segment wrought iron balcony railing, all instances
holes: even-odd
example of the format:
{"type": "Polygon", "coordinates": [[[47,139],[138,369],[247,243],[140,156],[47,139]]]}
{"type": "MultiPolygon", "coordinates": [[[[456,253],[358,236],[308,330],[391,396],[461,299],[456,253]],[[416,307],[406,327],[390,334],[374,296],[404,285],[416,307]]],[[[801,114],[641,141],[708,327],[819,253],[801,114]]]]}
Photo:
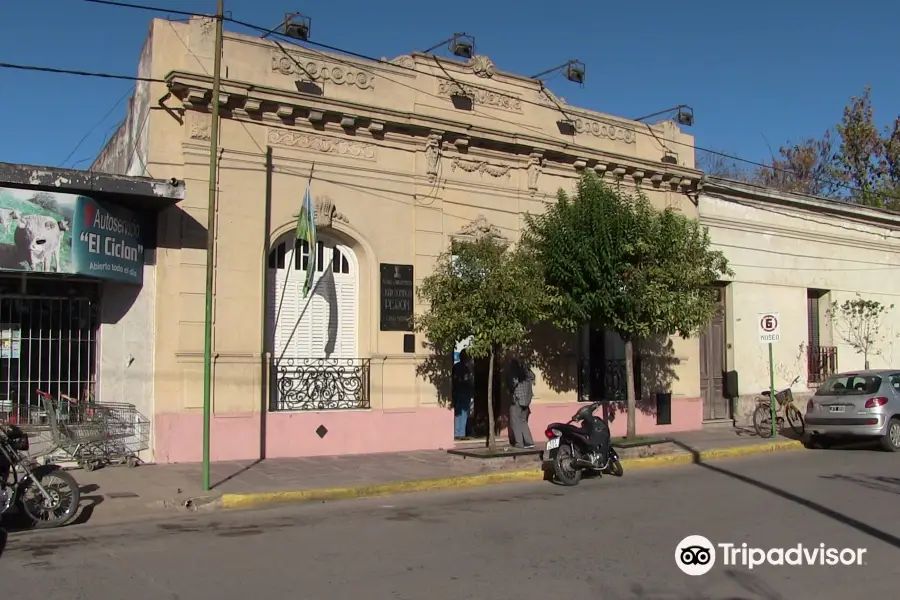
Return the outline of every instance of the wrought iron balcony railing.
{"type": "Polygon", "coordinates": [[[837,348],[828,346],[809,346],[807,353],[807,381],[811,384],[818,384],[823,382],[831,375],[837,372],[838,368],[837,355],[837,348]]]}
{"type": "Polygon", "coordinates": [[[273,359],[271,375],[273,386],[270,410],[279,411],[370,409],[370,359],[354,358],[295,358],[273,359]]]}

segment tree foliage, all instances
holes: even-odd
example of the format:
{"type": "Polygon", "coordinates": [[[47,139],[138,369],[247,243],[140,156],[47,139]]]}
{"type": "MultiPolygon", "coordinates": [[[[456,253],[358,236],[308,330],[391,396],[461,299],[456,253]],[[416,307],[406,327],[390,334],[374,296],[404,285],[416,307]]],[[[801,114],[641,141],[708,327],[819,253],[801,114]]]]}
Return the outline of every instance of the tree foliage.
{"type": "Polygon", "coordinates": [[[691,336],[708,323],[717,307],[716,296],[711,286],[723,277],[732,275],[723,253],[710,249],[710,240],[706,228],[672,208],[657,212],[643,193],[629,194],[609,186],[590,173],[581,177],[574,197],[559,191],[557,203],[540,216],[528,215],[524,241],[543,266],[547,284],[556,300],[556,321],[573,332],[586,323],[616,331],[626,342],[626,379],[628,387],[628,435],[633,437],[635,398],[631,355],[633,341],[656,334],[691,336]]]}
{"type": "Polygon", "coordinates": [[[703,169],[711,175],[751,182],[785,191],[845,200],[867,206],[900,209],[900,115],[881,129],[877,124],[871,98],[871,88],[867,85],[862,95],[852,97],[844,109],[841,121],[818,137],[785,144],[766,164],[752,172],[741,168],[732,161],[708,158],[704,159],[703,169]]]}
{"type": "MultiPolygon", "coordinates": [[[[537,262],[523,249],[512,249],[492,237],[484,236],[474,241],[456,241],[450,251],[439,256],[433,273],[424,279],[418,290],[419,297],[428,304],[428,309],[415,319],[415,330],[424,333],[437,352],[451,352],[458,342],[472,337],[468,352],[474,358],[488,357],[490,361],[488,389],[493,390],[493,364],[496,356],[503,351],[521,346],[527,341],[530,326],[546,317],[550,300],[537,262]]],[[[489,430],[488,445],[494,447],[494,420],[492,402],[488,401],[489,430]]]]}
{"type": "Polygon", "coordinates": [[[835,160],[834,141],[831,133],[827,132],[821,139],[810,138],[798,143],[790,144],[780,147],[778,156],[773,156],[767,166],[757,168],[753,176],[755,183],[783,191],[825,197],[835,197],[844,189],[834,176],[833,165],[835,160]]]}
{"type": "Polygon", "coordinates": [[[885,340],[887,333],[884,328],[884,320],[888,311],[894,308],[893,304],[886,306],[876,301],[863,299],[858,295],[852,300],[847,300],[842,303],[833,302],[828,310],[827,315],[840,339],[864,357],[865,368],[869,369],[869,357],[882,355],[883,349],[880,344],[885,340]]]}

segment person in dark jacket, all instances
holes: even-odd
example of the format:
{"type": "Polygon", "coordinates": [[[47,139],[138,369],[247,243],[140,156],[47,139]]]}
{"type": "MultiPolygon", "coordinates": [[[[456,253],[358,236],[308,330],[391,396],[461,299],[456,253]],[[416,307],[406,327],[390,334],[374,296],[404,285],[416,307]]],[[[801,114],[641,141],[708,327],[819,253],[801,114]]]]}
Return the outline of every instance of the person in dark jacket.
{"type": "Polygon", "coordinates": [[[466,437],[468,420],[474,394],[474,384],[473,361],[469,354],[466,350],[462,350],[458,362],[452,366],[452,394],[454,414],[454,440],[461,440],[466,437]]]}
{"type": "Polygon", "coordinates": [[[510,443],[513,447],[530,449],[535,447],[528,421],[531,412],[530,405],[534,395],[533,388],[536,377],[533,371],[518,360],[513,360],[510,369],[509,385],[512,396],[512,401],[509,411],[509,427],[510,443]]]}

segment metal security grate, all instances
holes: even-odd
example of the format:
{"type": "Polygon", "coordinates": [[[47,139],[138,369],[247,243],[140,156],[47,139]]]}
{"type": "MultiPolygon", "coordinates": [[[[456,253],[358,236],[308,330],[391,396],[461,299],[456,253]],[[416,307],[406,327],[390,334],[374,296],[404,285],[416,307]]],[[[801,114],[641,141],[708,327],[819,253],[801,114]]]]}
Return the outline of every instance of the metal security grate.
{"type": "Polygon", "coordinates": [[[20,425],[46,425],[46,415],[37,396],[38,389],[56,398],[67,397],[84,401],[92,399],[95,391],[97,359],[97,336],[99,325],[99,304],[95,298],[79,296],[63,297],[34,296],[0,293],[0,418],[20,425]]]}

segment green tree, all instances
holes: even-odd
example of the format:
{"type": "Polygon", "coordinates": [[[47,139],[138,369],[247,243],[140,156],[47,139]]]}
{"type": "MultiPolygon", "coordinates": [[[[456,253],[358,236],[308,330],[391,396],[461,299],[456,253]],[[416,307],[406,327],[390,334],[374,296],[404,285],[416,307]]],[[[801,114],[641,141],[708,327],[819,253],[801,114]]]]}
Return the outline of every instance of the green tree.
{"type": "Polygon", "coordinates": [[[473,241],[456,241],[450,251],[439,256],[433,273],[424,279],[418,290],[419,297],[430,306],[427,311],[415,319],[415,330],[424,333],[435,350],[440,353],[449,353],[461,339],[473,338],[468,351],[473,358],[489,357],[488,382],[488,448],[496,448],[492,395],[494,367],[497,355],[526,343],[530,326],[546,318],[549,302],[541,271],[534,259],[521,249],[512,249],[494,237],[484,235],[473,241]]]}
{"type": "Polygon", "coordinates": [[[558,202],[541,216],[528,215],[524,240],[544,269],[546,281],[555,302],[557,323],[573,332],[587,323],[616,331],[625,342],[627,401],[627,436],[636,436],[636,395],[634,385],[633,342],[653,334],[691,336],[708,323],[717,307],[712,285],[724,276],[732,274],[722,253],[711,250],[707,229],[672,208],[657,212],[643,194],[628,194],[607,185],[589,172],[580,179],[575,195],[570,198],[563,190],[558,193],[558,202]]]}
{"type": "Polygon", "coordinates": [[[880,130],[877,124],[871,98],[871,88],[866,86],[862,95],[852,97],[844,109],[841,121],[825,132],[821,138],[813,138],[781,147],[778,156],[773,156],[767,166],[758,168],[754,178],[757,183],[782,190],[851,201],[862,205],[900,209],[900,116],[880,130]]]}
{"type": "Polygon", "coordinates": [[[865,370],[869,368],[869,356],[882,355],[881,343],[885,340],[887,333],[884,328],[884,320],[888,311],[894,308],[893,304],[886,306],[874,300],[865,300],[858,295],[852,300],[847,300],[842,303],[833,302],[831,306],[826,313],[840,339],[864,357],[865,370]]]}
{"type": "Polygon", "coordinates": [[[833,137],[829,131],[820,139],[810,138],[798,143],[790,144],[781,147],[777,156],[773,156],[767,166],[757,168],[753,178],[755,183],[783,191],[832,198],[839,196],[844,189],[835,178],[834,170],[835,154],[833,137]]]}

